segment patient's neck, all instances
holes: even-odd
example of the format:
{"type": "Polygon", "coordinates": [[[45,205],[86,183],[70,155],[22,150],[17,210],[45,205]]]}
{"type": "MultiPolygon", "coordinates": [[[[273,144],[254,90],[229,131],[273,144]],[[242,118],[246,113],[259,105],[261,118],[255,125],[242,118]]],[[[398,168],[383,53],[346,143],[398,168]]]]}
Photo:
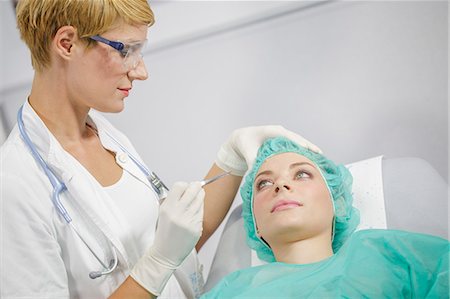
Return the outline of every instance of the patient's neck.
{"type": "Polygon", "coordinates": [[[277,262],[281,262],[293,264],[307,264],[321,261],[333,255],[331,238],[327,235],[321,235],[310,238],[293,242],[273,242],[270,244],[277,262]]]}

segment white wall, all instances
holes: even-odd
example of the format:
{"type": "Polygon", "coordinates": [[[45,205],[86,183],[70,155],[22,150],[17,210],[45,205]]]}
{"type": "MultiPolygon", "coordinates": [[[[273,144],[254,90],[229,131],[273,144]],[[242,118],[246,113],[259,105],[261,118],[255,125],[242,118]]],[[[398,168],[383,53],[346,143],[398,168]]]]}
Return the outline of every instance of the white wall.
{"type": "MultiPolygon", "coordinates": [[[[302,134],[316,143],[333,159],[345,163],[383,154],[389,157],[418,156],[430,161],[443,176],[447,175],[448,130],[447,97],[447,4],[443,2],[359,2],[331,4],[202,39],[149,55],[145,58],[151,75],[148,83],[136,84],[135,97],[129,100],[125,113],[110,119],[128,133],[153,169],[171,183],[177,179],[198,180],[208,168],[219,146],[233,128],[249,125],[278,123],[302,134]]],[[[165,15],[163,5],[159,16],[161,25],[151,29],[149,37],[163,30],[162,23],[177,20],[176,24],[183,28],[185,16],[202,19],[204,13],[224,3],[187,2],[176,3],[183,15],[165,15]]],[[[215,245],[212,241],[201,255],[207,261],[215,245]]],[[[240,6],[249,3],[228,3],[229,7],[241,12],[240,6]]]]}
{"type": "Polygon", "coordinates": [[[31,61],[27,47],[21,42],[18,31],[16,28],[14,11],[10,1],[0,0],[0,93],[0,108],[3,112],[0,112],[0,144],[2,144],[6,135],[9,131],[15,119],[15,112],[20,104],[24,101],[31,83],[33,72],[32,73],[31,61]]]}
{"type": "MultiPolygon", "coordinates": [[[[129,135],[152,167],[170,181],[178,178],[195,179],[202,175],[215,155],[216,150],[232,129],[246,125],[279,123],[304,135],[319,145],[330,157],[344,163],[382,154],[390,156],[417,156],[427,159],[446,177],[447,154],[447,4],[443,2],[360,2],[330,4],[281,18],[206,38],[145,56],[151,77],[146,83],[136,83],[134,97],[129,99],[125,113],[110,118],[129,135]],[[178,167],[166,167],[170,163],[178,167]],[[153,159],[162,156],[167,159],[153,159]]],[[[214,10],[217,3],[207,2],[171,3],[182,7],[183,14],[166,17],[183,27],[183,15],[202,18],[198,11],[214,10]]],[[[163,30],[158,24],[150,30],[149,38],[163,30]]],[[[226,4],[239,11],[241,2],[226,4]]],[[[161,12],[158,23],[164,23],[166,15],[161,12]]],[[[155,10],[158,17],[158,5],[155,10]]]]}
{"type": "MultiPolygon", "coordinates": [[[[220,145],[233,129],[246,125],[280,124],[303,135],[321,147],[328,156],[338,162],[347,163],[383,154],[389,157],[415,156],[426,159],[447,179],[448,169],[448,3],[444,1],[348,2],[327,3],[308,9],[312,2],[182,2],[154,3],[157,24],[149,31],[151,50],[144,56],[151,76],[147,82],[136,82],[123,114],[108,116],[112,122],[126,132],[150,167],[170,185],[177,180],[198,180],[208,170],[220,145]],[[288,15],[284,11],[298,11],[288,15]]],[[[0,48],[8,54],[2,55],[0,101],[8,106],[8,121],[13,120],[16,107],[26,96],[31,77],[28,57],[16,36],[10,36],[15,27],[6,23],[13,49],[3,42],[0,48]]],[[[202,254],[208,268],[215,244],[213,239],[202,254]]],[[[5,4],[1,2],[2,35],[6,18],[12,18],[4,13],[5,4]]]]}

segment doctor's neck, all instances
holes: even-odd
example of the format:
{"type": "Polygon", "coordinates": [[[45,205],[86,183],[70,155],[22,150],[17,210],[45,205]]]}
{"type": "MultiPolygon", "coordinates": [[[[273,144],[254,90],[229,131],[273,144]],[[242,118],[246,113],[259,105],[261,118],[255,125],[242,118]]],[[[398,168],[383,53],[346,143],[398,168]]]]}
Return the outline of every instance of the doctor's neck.
{"type": "Polygon", "coordinates": [[[36,72],[34,77],[30,95],[28,99],[29,103],[55,137],[60,141],[67,139],[81,139],[85,137],[87,129],[86,125],[89,109],[85,107],[77,107],[74,100],[71,97],[65,81],[65,76],[61,76],[59,71],[51,68],[41,72],[36,72]]]}

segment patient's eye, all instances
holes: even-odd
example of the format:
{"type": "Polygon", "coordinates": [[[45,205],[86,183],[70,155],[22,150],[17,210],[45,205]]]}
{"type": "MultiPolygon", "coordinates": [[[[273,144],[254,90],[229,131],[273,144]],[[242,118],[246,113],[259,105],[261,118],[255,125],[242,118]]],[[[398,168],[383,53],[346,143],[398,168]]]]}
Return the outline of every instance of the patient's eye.
{"type": "Polygon", "coordinates": [[[304,170],[298,170],[300,171],[296,172],[295,178],[297,179],[301,179],[310,178],[311,176],[312,175],[308,172],[304,170]]]}
{"type": "Polygon", "coordinates": [[[268,186],[274,185],[272,181],[265,179],[263,179],[259,181],[256,185],[256,189],[259,190],[260,190],[268,186]]]}

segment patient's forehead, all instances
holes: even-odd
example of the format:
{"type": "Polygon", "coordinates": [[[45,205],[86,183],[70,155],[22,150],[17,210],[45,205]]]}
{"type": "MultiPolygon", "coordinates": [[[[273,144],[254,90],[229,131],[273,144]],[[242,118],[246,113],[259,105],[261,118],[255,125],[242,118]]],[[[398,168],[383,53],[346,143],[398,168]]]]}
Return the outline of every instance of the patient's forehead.
{"type": "Polygon", "coordinates": [[[272,170],[275,168],[281,168],[288,167],[294,163],[304,163],[311,164],[309,165],[317,170],[317,167],[311,160],[304,156],[297,153],[289,152],[287,153],[283,153],[275,155],[265,160],[259,169],[257,173],[258,174],[264,171],[272,170]]]}

